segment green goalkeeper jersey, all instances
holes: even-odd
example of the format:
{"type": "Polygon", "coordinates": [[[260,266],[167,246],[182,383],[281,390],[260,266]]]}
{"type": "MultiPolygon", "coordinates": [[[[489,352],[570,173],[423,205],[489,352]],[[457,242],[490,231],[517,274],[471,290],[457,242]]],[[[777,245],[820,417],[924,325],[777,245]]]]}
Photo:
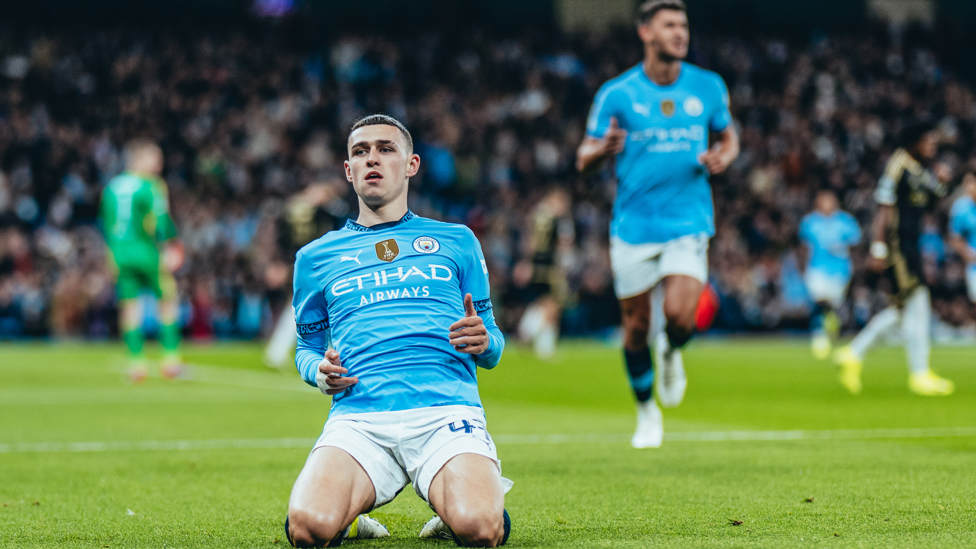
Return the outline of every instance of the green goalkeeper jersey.
{"type": "Polygon", "coordinates": [[[176,236],[176,230],[169,212],[168,193],[165,182],[159,178],[126,172],[112,179],[103,192],[100,216],[107,243],[118,266],[159,264],[160,244],[176,236]]]}

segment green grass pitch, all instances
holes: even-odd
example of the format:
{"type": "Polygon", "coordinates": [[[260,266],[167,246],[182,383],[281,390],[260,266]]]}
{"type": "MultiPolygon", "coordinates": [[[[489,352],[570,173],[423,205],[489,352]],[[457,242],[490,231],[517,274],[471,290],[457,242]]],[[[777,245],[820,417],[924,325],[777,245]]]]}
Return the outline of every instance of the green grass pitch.
{"type": "MultiPolygon", "coordinates": [[[[882,349],[867,358],[862,396],[852,397],[839,388],[832,368],[811,358],[803,341],[755,340],[726,342],[699,340],[684,354],[690,384],[684,404],[665,413],[666,442],[661,449],[635,451],[628,446],[635,415],[618,348],[594,342],[572,342],[561,347],[557,360],[546,363],[511,345],[497,370],[480,372],[481,392],[506,475],[516,482],[506,501],[514,523],[510,547],[973,547],[976,537],[976,348],[936,348],[932,360],[936,371],[958,382],[957,394],[946,399],[910,395],[902,350],[882,349]]],[[[115,345],[1,345],[0,362],[0,547],[286,547],[282,526],[290,489],[328,413],[328,399],[303,384],[293,371],[273,372],[260,365],[260,347],[248,343],[188,347],[185,358],[197,367],[194,381],[168,382],[153,378],[140,387],[123,383],[124,353],[115,345]]],[[[417,533],[432,513],[408,488],[391,504],[372,513],[389,527],[393,539],[347,543],[349,547],[451,547],[450,542],[418,540],[417,533]]]]}

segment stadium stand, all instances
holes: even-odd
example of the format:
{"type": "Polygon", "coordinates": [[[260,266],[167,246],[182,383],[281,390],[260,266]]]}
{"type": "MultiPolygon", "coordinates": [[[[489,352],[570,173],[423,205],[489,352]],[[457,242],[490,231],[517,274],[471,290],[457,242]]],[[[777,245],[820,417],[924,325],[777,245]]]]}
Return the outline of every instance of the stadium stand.
{"type": "MultiPolygon", "coordinates": [[[[167,156],[166,178],[187,261],[179,274],[186,334],[194,338],[265,335],[287,303],[289,270],[298,236],[312,223],[320,231],[343,222],[356,202],[341,172],[347,128],[361,114],[383,111],[408,122],[424,164],[410,198],[417,214],[469,224],[485,244],[500,326],[513,331],[525,304],[515,275],[535,204],[555,185],[571,192],[576,244],[558,259],[567,284],[563,334],[592,334],[607,331],[618,323],[605,244],[613,182],[609,170],[587,180],[573,171],[573,159],[596,86],[639,61],[634,32],[567,35],[553,29],[508,37],[487,29],[372,38],[336,35],[326,48],[281,46],[280,33],[270,26],[243,31],[209,30],[203,33],[123,28],[77,31],[4,31],[0,76],[0,337],[41,336],[110,337],[115,329],[115,296],[95,218],[103,185],[122,168],[121,149],[127,139],[144,135],[159,140],[167,156]],[[289,199],[314,182],[321,191],[311,209],[290,207],[289,199]]],[[[721,73],[730,87],[733,114],[741,126],[742,154],[725,176],[713,178],[718,233],[711,246],[711,272],[722,306],[715,328],[737,332],[806,328],[810,307],[800,272],[803,251],[795,233],[820,185],[837,190],[844,208],[868,224],[876,181],[903,121],[922,116],[937,118],[947,139],[942,157],[959,169],[976,169],[976,100],[969,84],[935,54],[935,36],[877,25],[856,37],[833,33],[796,41],[694,35],[689,61],[721,73]]],[[[950,338],[976,335],[972,305],[966,300],[963,265],[944,242],[945,210],[930,219],[923,244],[941,335],[950,338]]],[[[882,294],[857,274],[842,315],[848,328],[860,325],[883,304],[882,294]]],[[[862,272],[864,249],[854,254],[856,271],[862,272]]]]}

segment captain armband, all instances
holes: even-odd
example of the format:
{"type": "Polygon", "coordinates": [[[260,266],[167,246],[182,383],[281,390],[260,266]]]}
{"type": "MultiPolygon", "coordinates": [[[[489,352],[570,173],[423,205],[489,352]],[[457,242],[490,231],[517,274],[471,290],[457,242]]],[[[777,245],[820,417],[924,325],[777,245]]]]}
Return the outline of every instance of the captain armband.
{"type": "Polygon", "coordinates": [[[297,333],[302,336],[309,335],[327,330],[330,327],[328,319],[326,319],[321,321],[303,324],[297,324],[297,333]]]}

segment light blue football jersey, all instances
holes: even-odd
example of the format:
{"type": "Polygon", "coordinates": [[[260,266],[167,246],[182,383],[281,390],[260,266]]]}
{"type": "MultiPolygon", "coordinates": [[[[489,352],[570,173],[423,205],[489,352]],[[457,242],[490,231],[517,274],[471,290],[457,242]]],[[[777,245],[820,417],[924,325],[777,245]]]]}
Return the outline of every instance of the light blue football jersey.
{"type": "Polygon", "coordinates": [[[976,251],[976,204],[970,196],[962,196],[955,201],[952,206],[950,212],[950,233],[962,238],[976,251]]]}
{"type": "Polygon", "coordinates": [[[294,276],[294,303],[298,333],[297,368],[306,382],[314,386],[318,366],[330,344],[339,353],[342,365],[360,382],[334,397],[331,414],[389,411],[448,405],[481,406],[477,385],[476,366],[491,368],[498,364],[504,345],[504,339],[493,318],[487,268],[479,241],[468,227],[421,218],[409,211],[400,221],[365,227],[349,220],[343,229],[330,232],[304,247],[297,253],[294,276]],[[463,297],[471,292],[475,307],[489,332],[490,347],[479,357],[457,352],[449,343],[449,326],[464,316],[463,297]]]}
{"type": "Polygon", "coordinates": [[[807,268],[847,279],[851,277],[852,271],[849,248],[859,243],[862,237],[861,228],[853,216],[843,211],[836,211],[830,217],[813,211],[802,219],[799,230],[799,237],[809,248],[811,253],[807,268]]]}
{"type": "Polygon", "coordinates": [[[611,234],[630,244],[664,242],[692,234],[714,235],[714,213],[708,172],[697,158],[708,149],[709,131],[721,132],[731,124],[728,93],[725,83],[716,73],[683,62],[678,79],[671,85],[661,86],[650,80],[640,64],[604,84],[597,93],[587,121],[587,135],[602,139],[613,117],[628,134],[624,149],[616,158],[617,192],[610,229],[611,234]]]}

